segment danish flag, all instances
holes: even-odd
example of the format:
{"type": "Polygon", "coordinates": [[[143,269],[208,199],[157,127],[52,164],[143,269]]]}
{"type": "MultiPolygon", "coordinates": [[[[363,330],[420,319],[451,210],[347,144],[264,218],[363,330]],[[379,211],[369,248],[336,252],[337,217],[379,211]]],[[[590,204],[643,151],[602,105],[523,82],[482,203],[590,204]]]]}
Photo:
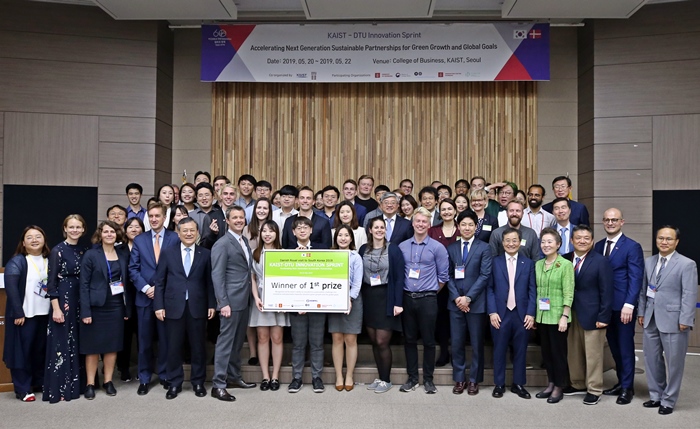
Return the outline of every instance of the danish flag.
{"type": "Polygon", "coordinates": [[[538,39],[541,38],[542,35],[540,30],[533,29],[528,33],[530,38],[534,39],[538,39]]]}

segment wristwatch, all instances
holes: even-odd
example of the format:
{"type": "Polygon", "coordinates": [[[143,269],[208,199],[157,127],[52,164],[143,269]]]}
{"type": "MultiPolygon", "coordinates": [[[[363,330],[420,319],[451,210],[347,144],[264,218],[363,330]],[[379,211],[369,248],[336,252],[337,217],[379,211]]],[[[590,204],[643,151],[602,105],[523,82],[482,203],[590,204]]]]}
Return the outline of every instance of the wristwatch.
{"type": "Polygon", "coordinates": [[[469,303],[471,303],[472,300],[471,297],[467,296],[466,295],[465,300],[469,303]]]}

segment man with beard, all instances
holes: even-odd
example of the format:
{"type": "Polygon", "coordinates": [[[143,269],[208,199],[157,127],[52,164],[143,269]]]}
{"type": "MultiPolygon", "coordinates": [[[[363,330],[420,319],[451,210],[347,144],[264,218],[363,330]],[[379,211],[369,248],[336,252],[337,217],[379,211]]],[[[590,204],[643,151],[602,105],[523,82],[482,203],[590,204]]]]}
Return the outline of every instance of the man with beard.
{"type": "Polygon", "coordinates": [[[505,251],[503,244],[503,235],[506,229],[511,228],[520,230],[522,238],[520,248],[518,254],[526,257],[534,261],[541,259],[539,240],[536,232],[530,228],[521,224],[523,214],[524,206],[519,200],[511,200],[506,206],[508,218],[508,223],[492,232],[489,242],[491,247],[493,256],[503,255],[505,251]]]}
{"type": "Polygon", "coordinates": [[[547,227],[555,227],[556,223],[555,217],[550,213],[540,208],[541,207],[545,194],[545,190],[543,186],[538,184],[534,184],[529,187],[527,192],[528,206],[524,211],[522,222],[522,224],[534,230],[539,238],[542,230],[547,227]]]}

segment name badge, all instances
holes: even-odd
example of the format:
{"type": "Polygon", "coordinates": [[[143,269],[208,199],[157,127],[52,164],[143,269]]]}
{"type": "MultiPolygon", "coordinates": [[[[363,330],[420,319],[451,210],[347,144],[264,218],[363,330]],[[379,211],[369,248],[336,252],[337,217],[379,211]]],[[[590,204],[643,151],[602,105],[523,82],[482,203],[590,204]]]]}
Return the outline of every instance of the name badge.
{"type": "Polygon", "coordinates": [[[36,283],[34,290],[34,294],[44,299],[47,295],[47,279],[43,279],[40,281],[36,283]]]}
{"type": "Polygon", "coordinates": [[[551,306],[550,299],[548,298],[540,298],[539,301],[539,310],[543,311],[547,311],[550,310],[551,306]]]}
{"type": "Polygon", "coordinates": [[[419,279],[420,271],[420,269],[414,269],[410,268],[409,271],[409,278],[414,279],[419,279]]]}
{"type": "Polygon", "coordinates": [[[527,240],[523,239],[522,238],[520,244],[521,248],[522,246],[526,246],[527,240]]]}
{"type": "Polygon", "coordinates": [[[647,289],[646,296],[650,298],[655,298],[655,294],[657,290],[657,286],[650,284],[649,284],[647,289]]]}
{"type": "Polygon", "coordinates": [[[119,281],[110,282],[110,287],[112,295],[116,295],[124,293],[124,286],[121,280],[117,280],[119,281]]]}
{"type": "Polygon", "coordinates": [[[485,231],[492,231],[492,225],[485,224],[487,225],[482,225],[482,230],[485,231]]]}
{"type": "Polygon", "coordinates": [[[378,273],[376,274],[371,274],[370,277],[370,285],[373,286],[377,286],[382,284],[381,281],[380,275],[378,273]]]}
{"type": "Polygon", "coordinates": [[[465,267],[463,266],[456,266],[455,269],[454,273],[455,279],[464,279],[465,277],[465,267]]]}

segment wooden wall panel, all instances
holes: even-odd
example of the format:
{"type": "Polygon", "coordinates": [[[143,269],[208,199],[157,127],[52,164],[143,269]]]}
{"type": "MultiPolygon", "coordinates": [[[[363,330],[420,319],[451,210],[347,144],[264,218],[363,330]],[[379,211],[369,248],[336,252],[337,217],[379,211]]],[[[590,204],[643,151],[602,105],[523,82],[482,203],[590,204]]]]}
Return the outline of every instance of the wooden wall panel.
{"type": "Polygon", "coordinates": [[[401,179],[407,177],[414,181],[416,189],[437,179],[452,185],[456,179],[482,175],[493,180],[510,179],[521,185],[531,183],[537,178],[537,139],[536,84],[521,82],[492,83],[448,83],[277,84],[222,83],[214,85],[213,109],[212,170],[234,177],[246,172],[270,180],[276,187],[286,183],[311,185],[316,189],[329,184],[340,186],[344,180],[368,173],[374,176],[377,184],[386,183],[392,188],[397,187],[401,179]]]}
{"type": "Polygon", "coordinates": [[[595,145],[594,158],[593,162],[596,170],[639,170],[652,168],[652,143],[629,143],[627,144],[611,144],[595,145]]]}
{"type": "Polygon", "coordinates": [[[147,143],[155,144],[156,126],[154,119],[143,118],[122,117],[100,117],[99,124],[99,138],[101,142],[147,143]]]}
{"type": "Polygon", "coordinates": [[[93,116],[59,115],[7,112],[5,116],[4,184],[69,186],[96,186],[98,166],[98,118],[93,116]]]}
{"type": "Polygon", "coordinates": [[[639,36],[662,35],[673,33],[688,33],[700,31],[700,9],[695,1],[683,1],[672,4],[653,4],[644,6],[629,19],[600,19],[595,21],[595,39],[608,39],[639,36]]]}
{"type": "MultiPolygon", "coordinates": [[[[134,182],[141,184],[143,188],[142,204],[145,204],[150,197],[154,195],[155,191],[154,184],[154,170],[136,169],[131,168],[129,169],[99,168],[99,194],[125,195],[125,188],[129,183],[134,182]]],[[[123,199],[120,204],[126,203],[123,199]]]]}
{"type": "Polygon", "coordinates": [[[668,115],[694,113],[700,113],[700,75],[697,71],[700,67],[700,60],[660,62],[606,66],[597,66],[595,70],[595,87],[593,91],[595,102],[595,117],[647,116],[652,115],[668,115]]]}
{"type": "Polygon", "coordinates": [[[107,116],[155,117],[156,111],[156,68],[111,65],[0,58],[0,111],[45,112],[68,114],[107,116]]]}
{"type": "Polygon", "coordinates": [[[648,224],[652,224],[652,197],[632,196],[617,196],[613,197],[596,197],[594,204],[597,209],[596,213],[590,213],[590,217],[594,223],[601,223],[604,211],[610,208],[617,208],[621,210],[627,223],[648,224]]]}
{"type": "Polygon", "coordinates": [[[616,117],[614,118],[596,118],[594,124],[595,128],[594,133],[595,144],[608,143],[619,143],[652,142],[652,117],[616,117]]]}
{"type": "Polygon", "coordinates": [[[660,190],[700,189],[700,175],[697,168],[700,164],[700,145],[697,140],[700,133],[700,115],[679,115],[675,116],[658,116],[653,118],[653,190],[660,190]]]}
{"type": "Polygon", "coordinates": [[[700,59],[700,52],[697,48],[700,44],[700,27],[698,32],[622,38],[609,39],[596,44],[595,59],[595,65],[625,64],[670,61],[700,59]]]}
{"type": "Polygon", "coordinates": [[[651,185],[652,177],[652,173],[650,169],[647,170],[596,170],[595,172],[593,197],[626,196],[632,195],[637,196],[652,196],[652,190],[651,185]]]}
{"type": "Polygon", "coordinates": [[[156,67],[156,42],[150,42],[108,38],[92,38],[77,36],[51,35],[35,33],[0,31],[0,57],[11,58],[62,61],[84,63],[142,66],[146,67],[156,67]],[[81,49],[76,49],[77,45],[81,49]]]}
{"type": "Polygon", "coordinates": [[[99,146],[99,168],[106,168],[148,169],[153,169],[156,161],[155,152],[156,145],[149,145],[130,143],[109,143],[101,142],[99,146]]]}

